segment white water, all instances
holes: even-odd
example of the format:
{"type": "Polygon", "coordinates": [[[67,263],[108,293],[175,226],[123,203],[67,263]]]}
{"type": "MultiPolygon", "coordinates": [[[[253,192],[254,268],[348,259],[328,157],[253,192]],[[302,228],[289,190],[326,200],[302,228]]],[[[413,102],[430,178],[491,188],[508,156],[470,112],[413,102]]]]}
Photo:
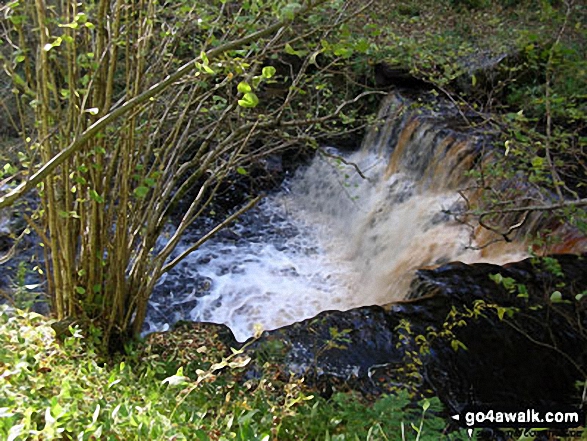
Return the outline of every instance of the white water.
{"type": "Polygon", "coordinates": [[[183,319],[227,324],[240,342],[254,334],[255,328],[272,329],[314,316],[319,311],[327,309],[344,309],[348,295],[348,281],[351,277],[352,267],[351,262],[335,261],[330,258],[318,236],[318,232],[303,222],[292,219],[290,204],[291,198],[281,194],[269,197],[256,208],[244,216],[241,222],[230,229],[230,238],[214,239],[191,254],[171,273],[164,278],[162,285],[179,280],[180,282],[162,292],[160,288],[151,301],[152,310],[147,321],[151,331],[167,329],[166,323],[183,319]],[[195,279],[206,279],[204,294],[198,293],[195,279]],[[157,311],[161,311],[163,317],[157,318],[157,311]],[[186,303],[190,308],[177,308],[186,303]]]}
{"type": "MultiPolygon", "coordinates": [[[[269,197],[258,207],[243,216],[239,224],[193,253],[162,281],[152,298],[146,332],[166,329],[179,319],[227,324],[240,342],[253,335],[256,329],[273,329],[314,316],[324,310],[345,310],[364,305],[383,305],[404,298],[415,270],[422,267],[457,260],[468,262],[487,261],[503,263],[525,257],[515,246],[493,254],[471,250],[471,230],[450,218],[445,212],[461,202],[458,195],[447,182],[456,180],[457,160],[462,162],[463,142],[451,148],[453,140],[436,136],[429,125],[405,121],[394,134],[387,128],[365,148],[345,158],[346,162],[355,163],[365,176],[361,177],[354,167],[332,158],[318,155],[309,167],[301,171],[278,193],[269,197]]],[[[335,149],[329,149],[330,155],[339,155],[335,149]]]]}
{"type": "MultiPolygon", "coordinates": [[[[176,285],[162,294],[155,295],[151,303],[154,311],[162,311],[163,318],[152,312],[148,319],[150,331],[167,329],[168,323],[183,319],[227,324],[240,342],[254,334],[256,328],[273,329],[314,316],[324,310],[345,310],[364,305],[383,304],[399,300],[405,295],[414,271],[423,266],[457,260],[468,262],[483,260],[476,251],[466,249],[470,243],[469,230],[449,219],[442,211],[458,203],[458,195],[450,192],[417,194],[415,182],[400,174],[382,180],[387,162],[373,154],[357,153],[348,158],[364,170],[369,180],[363,179],[349,166],[337,164],[335,160],[317,158],[310,167],[302,171],[280,193],[271,196],[233,228],[229,237],[211,241],[192,254],[162,282],[176,281],[176,285]],[[196,279],[206,278],[208,291],[197,293],[196,279]]],[[[517,256],[503,256],[493,261],[509,261],[517,256]]]]}

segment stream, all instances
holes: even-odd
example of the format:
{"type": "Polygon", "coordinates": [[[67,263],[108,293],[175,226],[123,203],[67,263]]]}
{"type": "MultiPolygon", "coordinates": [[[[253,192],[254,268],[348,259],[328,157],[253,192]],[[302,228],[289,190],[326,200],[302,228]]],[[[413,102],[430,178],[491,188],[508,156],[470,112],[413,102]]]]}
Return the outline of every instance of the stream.
{"type": "MultiPolygon", "coordinates": [[[[272,330],[312,317],[324,310],[345,310],[368,305],[385,305],[404,298],[416,269],[452,261],[501,263],[523,259],[526,255],[520,243],[494,249],[477,249],[469,227],[454,220],[448,212],[459,207],[462,201],[456,190],[467,180],[465,174],[478,155],[483,138],[457,132],[440,123],[439,115],[402,112],[406,104],[398,96],[390,95],[383,103],[379,116],[380,123],[367,134],[361,148],[354,153],[344,154],[331,147],[325,148],[309,166],[301,169],[276,192],[190,255],[162,279],[152,295],[144,332],[164,331],[177,321],[183,320],[222,323],[230,327],[238,341],[244,341],[258,330],[272,330]]],[[[205,232],[194,229],[176,252],[181,252],[205,232]]]]}

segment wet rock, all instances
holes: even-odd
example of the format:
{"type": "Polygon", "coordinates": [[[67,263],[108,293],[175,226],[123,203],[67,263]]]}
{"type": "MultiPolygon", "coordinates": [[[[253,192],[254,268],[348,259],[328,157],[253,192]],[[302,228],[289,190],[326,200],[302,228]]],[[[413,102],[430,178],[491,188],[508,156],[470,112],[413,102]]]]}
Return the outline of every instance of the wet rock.
{"type": "Polygon", "coordinates": [[[526,260],[508,265],[450,263],[438,268],[417,271],[408,300],[388,308],[365,307],[343,312],[335,311],[324,312],[316,317],[278,330],[267,332],[247,349],[257,358],[271,348],[286,377],[291,371],[304,377],[327,397],[334,389],[349,388],[368,394],[379,394],[406,385],[424,393],[430,388],[454,412],[470,404],[525,406],[568,404],[579,406],[581,398],[575,382],[584,380],[587,369],[587,339],[583,330],[587,328],[586,299],[577,302],[575,295],[587,289],[586,256],[563,255],[543,261],[526,260]],[[561,292],[562,300],[554,304],[549,298],[554,290],[561,292]]]}
{"type": "Polygon", "coordinates": [[[496,85],[502,79],[504,74],[503,70],[505,66],[511,66],[516,64],[521,61],[517,54],[504,52],[496,54],[489,51],[480,51],[460,60],[460,64],[465,71],[463,75],[459,76],[455,81],[455,86],[463,92],[469,95],[475,91],[484,90],[496,85]],[[472,80],[475,76],[475,81],[472,80]]]}
{"type": "MultiPolygon", "coordinates": [[[[527,54],[513,47],[503,49],[498,52],[487,50],[476,52],[456,60],[460,73],[450,84],[449,89],[479,102],[485,102],[489,97],[491,102],[504,101],[510,91],[508,84],[514,84],[518,87],[523,84],[535,81],[540,73],[530,67],[536,63],[529,63],[527,54]]],[[[373,68],[375,87],[384,89],[399,88],[405,96],[416,97],[424,92],[435,88],[432,82],[421,77],[406,66],[383,62],[379,62],[373,68]]],[[[474,120],[476,115],[467,113],[467,118],[474,120]]]]}
{"type": "Polygon", "coordinates": [[[282,157],[279,155],[271,155],[262,159],[259,164],[263,169],[266,173],[277,175],[281,174],[284,170],[283,161],[282,157]]]}
{"type": "Polygon", "coordinates": [[[501,267],[487,264],[468,265],[455,263],[433,270],[419,271],[410,296],[430,306],[427,310],[419,312],[404,310],[404,315],[417,326],[415,332],[426,332],[423,326],[432,327],[440,332],[450,326],[453,333],[448,339],[436,338],[430,342],[430,354],[427,358],[423,374],[436,393],[453,410],[459,410],[467,404],[530,406],[561,404],[581,404],[580,392],[575,385],[576,381],[584,380],[587,367],[587,337],[582,330],[587,325],[584,303],[575,301],[575,295],[587,288],[587,274],[585,270],[585,257],[562,255],[551,261],[535,262],[531,259],[501,267]],[[563,300],[556,303],[550,302],[550,295],[559,290],[563,300]],[[456,351],[453,345],[453,340],[463,344],[456,351]],[[501,283],[496,283],[496,274],[501,276],[501,283]],[[475,311],[476,304],[479,315],[467,311],[475,311]],[[433,294],[429,301],[423,297],[433,294]],[[457,324],[461,319],[465,322],[462,326],[457,324]]]}
{"type": "Polygon", "coordinates": [[[241,238],[239,234],[233,230],[229,228],[226,228],[217,233],[217,237],[221,240],[228,241],[233,241],[233,242],[237,241],[241,238]]]}
{"type": "MultiPolygon", "coordinates": [[[[0,290],[4,291],[0,298],[0,303],[15,302],[20,308],[29,307],[34,311],[40,313],[48,313],[47,299],[42,291],[41,281],[38,273],[30,269],[36,265],[43,268],[43,251],[39,245],[40,240],[32,230],[28,228],[24,213],[29,214],[35,209],[37,203],[34,195],[29,194],[12,206],[0,210],[0,263],[0,290]]],[[[9,191],[6,185],[1,191],[9,191]]]]}
{"type": "Polygon", "coordinates": [[[14,241],[13,240],[10,236],[10,234],[5,234],[1,232],[0,233],[0,252],[3,253],[7,253],[10,249],[12,246],[14,241]]]}
{"type": "MultiPolygon", "coordinates": [[[[268,348],[272,349],[272,361],[281,364],[283,377],[287,378],[291,372],[304,377],[325,396],[329,396],[334,389],[349,388],[363,391],[368,394],[377,394],[388,390],[389,384],[381,384],[379,369],[392,368],[402,362],[403,351],[395,348],[399,341],[395,332],[393,318],[381,307],[373,306],[354,309],[350,311],[326,311],[311,319],[276,330],[263,333],[262,337],[247,348],[256,360],[261,354],[261,361],[265,362],[268,348]]],[[[250,372],[253,377],[260,368],[260,364],[250,372]]]]}
{"type": "Polygon", "coordinates": [[[413,74],[409,67],[394,65],[384,62],[379,62],[374,67],[374,72],[375,86],[381,88],[387,88],[393,86],[418,90],[419,89],[430,89],[431,85],[413,74]]]}

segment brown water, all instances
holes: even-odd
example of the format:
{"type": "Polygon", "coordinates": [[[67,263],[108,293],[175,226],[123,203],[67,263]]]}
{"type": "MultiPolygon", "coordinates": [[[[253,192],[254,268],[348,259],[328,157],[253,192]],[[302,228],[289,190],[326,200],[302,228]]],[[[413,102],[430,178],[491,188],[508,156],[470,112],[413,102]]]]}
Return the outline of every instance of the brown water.
{"type": "Polygon", "coordinates": [[[398,96],[390,96],[382,103],[378,125],[369,131],[360,150],[344,157],[343,162],[331,156],[343,155],[335,149],[327,149],[329,156],[317,155],[312,164],[299,172],[280,192],[267,198],[258,208],[244,216],[239,224],[232,228],[232,238],[211,241],[195,252],[174,272],[169,274],[152,300],[152,310],[148,319],[149,331],[160,329],[179,319],[225,323],[233,330],[237,339],[244,340],[254,334],[255,328],[272,329],[308,318],[328,309],[345,310],[364,305],[384,305],[404,298],[415,271],[420,268],[452,261],[504,263],[519,260],[527,256],[525,243],[499,243],[480,249],[476,248],[495,239],[488,233],[456,221],[448,212],[462,207],[463,200],[457,191],[468,184],[467,172],[482,155],[484,137],[452,129],[443,123],[442,114],[405,112],[406,105],[398,96]],[[208,287],[204,292],[195,288],[197,280],[206,279],[208,287]],[[355,164],[362,172],[363,177],[344,161],[355,164]]]}
{"type": "MultiPolygon", "coordinates": [[[[466,185],[468,180],[466,173],[480,157],[483,137],[459,133],[442,126],[431,115],[401,114],[404,104],[396,97],[390,95],[382,105],[379,117],[381,123],[368,134],[360,151],[345,157],[345,161],[355,163],[368,179],[361,178],[352,168],[331,158],[316,158],[313,164],[296,178],[292,185],[294,216],[320,230],[319,237],[332,260],[350,263],[353,269],[349,277],[350,288],[343,309],[370,304],[384,304],[403,299],[415,271],[419,268],[458,260],[466,263],[479,262],[504,263],[528,257],[524,243],[500,243],[480,249],[473,228],[455,220],[448,212],[460,209],[465,201],[456,191],[466,185]]],[[[483,245],[494,238],[487,234],[483,238],[483,245]]]]}

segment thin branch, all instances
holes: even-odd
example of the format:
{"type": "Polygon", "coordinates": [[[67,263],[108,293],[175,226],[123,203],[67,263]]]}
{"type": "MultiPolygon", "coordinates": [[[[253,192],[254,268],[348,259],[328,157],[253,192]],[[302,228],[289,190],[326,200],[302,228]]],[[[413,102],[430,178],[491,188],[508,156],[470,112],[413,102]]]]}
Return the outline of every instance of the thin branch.
{"type": "Polygon", "coordinates": [[[577,369],[577,370],[583,377],[587,379],[587,373],[573,358],[557,347],[551,344],[539,341],[534,338],[528,333],[524,330],[516,325],[513,321],[509,320],[503,320],[504,323],[508,325],[536,345],[545,348],[552,350],[564,358],[577,369]]]}
{"type": "Polygon", "coordinates": [[[514,207],[492,210],[488,210],[480,212],[472,211],[468,211],[462,214],[480,216],[480,217],[494,214],[517,213],[515,212],[550,211],[566,208],[573,208],[587,206],[587,198],[583,198],[576,200],[566,200],[561,202],[543,205],[534,205],[523,207],[514,207]]]}
{"type": "Polygon", "coordinates": [[[506,232],[499,231],[498,229],[490,226],[483,222],[483,218],[485,215],[480,216],[478,220],[479,224],[484,228],[502,236],[506,242],[511,242],[511,240],[508,236],[514,231],[522,227],[526,221],[529,215],[530,211],[525,211],[523,215],[522,220],[515,224],[510,226],[506,232]]]}
{"type": "Polygon", "coordinates": [[[554,53],[554,51],[558,45],[568,22],[571,11],[572,1],[566,1],[565,3],[567,8],[565,14],[564,21],[550,50],[545,72],[546,77],[545,88],[545,96],[546,126],[546,131],[545,154],[555,190],[560,201],[564,199],[560,184],[561,180],[556,169],[551,152],[552,126],[551,95],[551,71],[554,53]]]}
{"type": "MultiPolygon", "coordinates": [[[[283,122],[279,124],[280,126],[287,127],[307,125],[321,123],[329,120],[337,116],[347,105],[356,103],[360,99],[366,96],[371,95],[377,94],[382,95],[387,95],[387,93],[382,91],[367,91],[361,93],[351,100],[346,101],[340,104],[337,108],[332,114],[326,115],[322,117],[311,119],[296,120],[283,122]]],[[[2,207],[0,204],[0,208],[2,207]]]]}
{"type": "Polygon", "coordinates": [[[371,179],[365,175],[364,174],[356,163],[348,161],[341,156],[330,153],[319,147],[318,152],[318,153],[324,156],[335,159],[345,164],[353,167],[359,175],[362,178],[366,180],[371,182],[371,179]]]}
{"type": "Polygon", "coordinates": [[[210,239],[219,231],[236,219],[236,218],[256,205],[262,198],[262,196],[258,196],[240,209],[227,218],[207,233],[191,246],[177,257],[171,262],[163,267],[161,271],[161,275],[171,270],[191,253],[199,248],[204,243],[210,239]]]}
{"type": "MultiPolygon", "coordinates": [[[[79,151],[84,145],[108,125],[140,104],[147,103],[153,98],[196,68],[196,63],[203,59],[199,56],[186,63],[175,72],[169,75],[163,80],[153,85],[149,89],[127,101],[95,122],[67,147],[54,156],[27,180],[5,195],[0,198],[0,209],[10,205],[45,179],[60,165],[75,153],[79,151]]],[[[283,19],[262,30],[251,34],[238,40],[227,43],[209,51],[206,55],[210,61],[228,51],[233,50],[272,34],[281,28],[290,24],[293,19],[283,19]]],[[[327,0],[320,0],[296,11],[294,18],[304,13],[327,0]]]]}

